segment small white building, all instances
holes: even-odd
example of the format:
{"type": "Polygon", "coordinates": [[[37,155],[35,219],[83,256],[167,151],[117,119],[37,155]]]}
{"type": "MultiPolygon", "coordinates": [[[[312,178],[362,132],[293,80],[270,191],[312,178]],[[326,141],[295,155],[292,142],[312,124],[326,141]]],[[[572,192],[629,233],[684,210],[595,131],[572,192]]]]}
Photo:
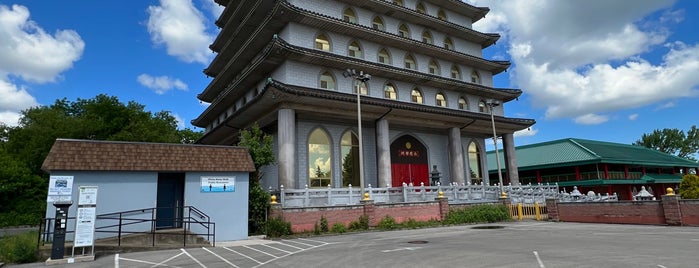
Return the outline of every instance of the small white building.
{"type": "MultiPolygon", "coordinates": [[[[247,149],[239,147],[104,141],[57,139],[41,167],[53,177],[68,178],[68,183],[59,185],[69,187],[73,204],[69,210],[69,217],[76,216],[78,196],[78,189],[82,186],[98,186],[96,202],[96,229],[119,222],[112,220],[100,220],[100,215],[130,211],[140,211],[144,214],[152,214],[153,221],[122,226],[124,231],[148,231],[152,229],[187,228],[194,233],[207,233],[202,224],[191,224],[191,220],[208,220],[215,223],[209,231],[215,231],[215,241],[226,241],[246,239],[248,234],[248,199],[249,175],[255,168],[247,149]],[[201,212],[209,217],[201,217],[201,212]]],[[[46,218],[55,217],[55,207],[49,202],[46,211],[46,218]]],[[[117,235],[98,231],[95,238],[103,238],[117,235]]],[[[67,228],[69,233],[74,229],[75,223],[69,220],[67,228]]],[[[72,241],[73,237],[70,233],[65,240],[72,241]]]]}

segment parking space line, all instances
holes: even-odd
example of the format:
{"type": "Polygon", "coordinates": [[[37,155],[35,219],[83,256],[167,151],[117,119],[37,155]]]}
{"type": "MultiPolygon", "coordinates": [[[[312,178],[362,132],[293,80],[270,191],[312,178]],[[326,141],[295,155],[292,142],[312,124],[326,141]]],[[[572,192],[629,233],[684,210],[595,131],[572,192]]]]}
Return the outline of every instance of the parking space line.
{"type": "Polygon", "coordinates": [[[303,248],[301,248],[294,246],[291,245],[286,243],[276,243],[279,244],[293,248],[295,248],[299,250],[303,250],[303,248]]]}
{"type": "Polygon", "coordinates": [[[265,244],[262,244],[262,246],[264,246],[280,251],[285,252],[289,254],[291,254],[294,252],[287,251],[282,249],[276,248],[278,247],[273,247],[269,245],[265,244]]]}
{"type": "MultiPolygon", "coordinates": [[[[184,253],[179,253],[181,254],[178,254],[159,263],[153,263],[155,264],[151,267],[162,266],[160,265],[165,266],[169,266],[164,264],[165,263],[182,255],[184,253]]],[[[135,261],[137,260],[132,260],[135,261]]],[[[124,259],[123,257],[122,259],[124,259]]],[[[139,262],[138,260],[137,262],[139,262]]]]}
{"type": "Polygon", "coordinates": [[[545,267],[537,251],[533,251],[533,255],[534,254],[536,258],[540,268],[545,268],[545,267]]]}
{"type": "Polygon", "coordinates": [[[283,240],[281,241],[288,242],[289,242],[302,245],[310,247],[313,247],[314,245],[304,243],[292,240],[283,240]]]}
{"type": "Polygon", "coordinates": [[[226,259],[217,254],[210,250],[205,247],[203,247],[201,248],[213,255],[225,262],[232,266],[233,267],[238,268],[240,268],[226,259]]]}
{"type": "Polygon", "coordinates": [[[326,242],[320,241],[308,239],[301,238],[297,238],[297,240],[299,240],[311,242],[318,243],[322,245],[329,244],[326,242]]]}
{"type": "Polygon", "coordinates": [[[274,258],[277,258],[278,256],[272,254],[255,248],[244,245],[243,246],[243,247],[259,252],[270,256],[274,258]]]}
{"type": "Polygon", "coordinates": [[[222,248],[226,250],[227,250],[242,256],[251,260],[258,263],[259,264],[263,264],[263,262],[261,262],[253,258],[241,253],[229,248],[225,247],[222,248]]]}
{"type": "MultiPolygon", "coordinates": [[[[147,264],[149,264],[153,265],[151,267],[163,266],[168,267],[175,267],[180,268],[177,266],[172,266],[161,263],[156,263],[147,261],[132,259],[120,257],[119,260],[123,260],[133,262],[147,264]]],[[[118,263],[115,263],[115,268],[119,268],[118,263]]],[[[117,262],[117,260],[114,261],[117,262]]]]}
{"type": "Polygon", "coordinates": [[[181,251],[197,263],[202,267],[204,268],[208,268],[205,265],[188,253],[185,249],[181,249],[181,251]]]}

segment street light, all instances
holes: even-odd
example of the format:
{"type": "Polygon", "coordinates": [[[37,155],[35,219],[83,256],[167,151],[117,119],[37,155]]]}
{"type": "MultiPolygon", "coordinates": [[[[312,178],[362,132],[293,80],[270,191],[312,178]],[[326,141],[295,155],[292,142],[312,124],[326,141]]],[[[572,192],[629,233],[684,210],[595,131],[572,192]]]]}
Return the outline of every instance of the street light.
{"type": "Polygon", "coordinates": [[[495,127],[494,116],[494,107],[499,106],[500,102],[496,100],[489,99],[484,103],[490,108],[491,121],[493,133],[493,139],[497,168],[498,175],[500,190],[500,198],[506,198],[507,196],[503,189],[503,181],[500,162],[498,149],[497,142],[497,136],[495,127]]]}
{"type": "Polygon", "coordinates": [[[357,118],[358,122],[359,160],[359,174],[360,186],[362,197],[364,194],[364,174],[363,153],[362,136],[361,109],[361,105],[360,98],[361,94],[360,83],[364,83],[366,87],[366,82],[371,79],[371,75],[366,74],[362,71],[357,72],[355,69],[348,69],[342,73],[345,78],[349,77],[353,78],[356,90],[357,98],[357,118]]]}

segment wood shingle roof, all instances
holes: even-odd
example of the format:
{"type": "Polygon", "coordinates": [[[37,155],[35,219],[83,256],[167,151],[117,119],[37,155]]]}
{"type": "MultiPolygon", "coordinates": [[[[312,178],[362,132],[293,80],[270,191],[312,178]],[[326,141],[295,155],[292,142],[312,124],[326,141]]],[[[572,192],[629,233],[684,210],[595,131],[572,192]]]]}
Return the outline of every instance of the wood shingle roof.
{"type": "Polygon", "coordinates": [[[240,147],[153,143],[85,140],[57,139],[42,165],[42,169],[48,172],[57,171],[138,171],[177,172],[199,171],[220,172],[254,172],[255,168],[247,149],[240,147]]]}

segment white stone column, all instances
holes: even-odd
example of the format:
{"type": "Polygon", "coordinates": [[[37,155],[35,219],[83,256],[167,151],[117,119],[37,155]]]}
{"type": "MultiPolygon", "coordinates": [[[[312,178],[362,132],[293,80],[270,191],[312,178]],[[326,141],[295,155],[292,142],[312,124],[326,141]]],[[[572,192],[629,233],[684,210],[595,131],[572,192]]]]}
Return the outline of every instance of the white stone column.
{"type": "Polygon", "coordinates": [[[513,133],[502,134],[503,140],[504,155],[507,174],[511,185],[519,185],[520,183],[518,173],[514,142],[513,133]]]}
{"type": "Polygon", "coordinates": [[[288,189],[297,189],[295,169],[296,165],[295,159],[296,151],[296,124],[295,111],[292,109],[280,109],[278,112],[278,157],[277,155],[278,168],[279,184],[288,189]]]}
{"type": "Polygon", "coordinates": [[[461,142],[460,129],[455,127],[449,130],[448,140],[449,160],[450,163],[449,166],[451,178],[451,182],[455,182],[461,184],[465,184],[465,175],[464,156],[462,147],[461,142]]]}
{"type": "Polygon", "coordinates": [[[378,183],[377,187],[384,187],[391,184],[391,162],[390,149],[389,128],[389,124],[387,119],[381,118],[376,123],[376,143],[377,165],[378,183]]]}

